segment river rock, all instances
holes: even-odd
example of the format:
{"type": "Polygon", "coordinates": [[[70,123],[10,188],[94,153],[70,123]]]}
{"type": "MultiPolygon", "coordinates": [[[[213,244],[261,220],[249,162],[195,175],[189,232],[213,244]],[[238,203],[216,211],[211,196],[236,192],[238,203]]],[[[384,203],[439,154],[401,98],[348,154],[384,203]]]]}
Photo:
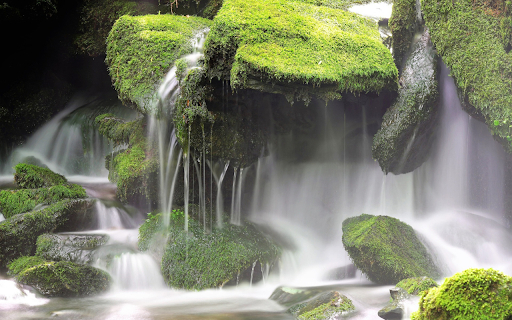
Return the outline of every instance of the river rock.
{"type": "Polygon", "coordinates": [[[355,308],[352,301],[338,291],[333,290],[319,294],[304,303],[297,304],[291,307],[288,311],[301,320],[330,319],[338,319],[343,314],[355,310],[355,308]]]}
{"type": "Polygon", "coordinates": [[[342,238],[343,245],[356,266],[373,282],[381,284],[394,284],[404,279],[413,277],[428,276],[435,278],[439,277],[440,273],[439,269],[434,262],[432,257],[425,247],[418,238],[414,230],[408,225],[395,218],[384,216],[377,216],[362,214],[362,215],[344,220],[342,226],[343,233],[342,238]]]}
{"type": "Polygon", "coordinates": [[[106,235],[84,235],[62,234],[44,234],[38,237],[37,244],[36,255],[51,261],[67,261],[84,264],[91,264],[95,255],[95,249],[107,243],[110,237],[106,235]]]}
{"type": "Polygon", "coordinates": [[[291,307],[289,306],[295,305],[311,298],[315,296],[324,291],[324,288],[302,288],[290,287],[283,286],[275,289],[269,298],[270,299],[275,301],[284,306],[291,307]]]}
{"type": "Polygon", "coordinates": [[[400,79],[401,87],[398,92],[398,97],[394,104],[388,109],[384,115],[381,127],[373,139],[372,152],[373,158],[377,160],[385,173],[391,172],[397,174],[411,172],[422,164],[427,158],[434,140],[435,129],[438,123],[439,105],[439,98],[437,70],[437,59],[428,30],[425,30],[419,39],[417,39],[407,60],[400,79]]]}

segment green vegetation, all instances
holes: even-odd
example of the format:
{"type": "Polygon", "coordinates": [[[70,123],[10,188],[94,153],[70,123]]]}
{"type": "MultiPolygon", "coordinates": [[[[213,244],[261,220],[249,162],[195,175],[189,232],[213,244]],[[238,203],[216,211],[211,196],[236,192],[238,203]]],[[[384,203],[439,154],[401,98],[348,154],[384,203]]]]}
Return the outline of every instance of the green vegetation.
{"type": "Polygon", "coordinates": [[[336,291],[332,291],[323,293],[307,302],[299,304],[291,308],[288,310],[300,320],[312,320],[333,319],[339,317],[344,312],[355,310],[355,307],[350,299],[336,291]]]}
{"type": "Polygon", "coordinates": [[[232,88],[248,88],[285,94],[289,101],[303,100],[307,103],[314,95],[326,100],[340,98],[340,94],[345,91],[356,92],[379,92],[385,89],[396,90],[398,81],[398,72],[389,51],[381,42],[376,22],[352,13],[323,6],[317,6],[299,1],[269,0],[262,1],[226,0],[216,17],[205,44],[205,60],[210,78],[230,79],[232,88]]]}
{"type": "Polygon", "coordinates": [[[117,20],[107,38],[107,54],[106,61],[113,84],[119,95],[120,100],[143,113],[150,113],[156,98],[156,89],[165,75],[171,68],[175,60],[184,55],[192,52],[192,46],[191,39],[201,30],[210,26],[211,21],[203,18],[179,16],[165,14],[161,15],[150,15],[134,17],[130,16],[124,16],[117,20]]]}
{"type": "Polygon", "coordinates": [[[458,319],[500,320],[509,319],[512,315],[512,296],[511,292],[512,284],[512,278],[498,271],[491,269],[468,269],[449,278],[447,278],[441,286],[424,291],[421,297],[419,309],[417,312],[413,313],[411,319],[415,320],[458,319]]]}
{"type": "Polygon", "coordinates": [[[15,166],[15,171],[14,179],[19,188],[28,189],[33,189],[46,187],[50,187],[58,185],[66,184],[67,182],[65,177],[50,170],[50,169],[24,163],[20,163],[15,166]]]}
{"type": "Polygon", "coordinates": [[[27,212],[34,209],[38,204],[48,205],[66,198],[70,199],[85,198],[86,194],[85,190],[80,186],[75,184],[66,184],[62,185],[57,185],[47,188],[12,190],[4,190],[0,191],[0,211],[6,219],[16,214],[27,212]]]}
{"type": "Polygon", "coordinates": [[[394,284],[406,278],[425,276],[437,278],[440,274],[431,257],[424,246],[417,237],[413,229],[408,225],[395,218],[384,216],[377,216],[362,214],[362,215],[344,220],[342,227],[343,233],[342,240],[344,246],[357,268],[366,274],[371,281],[381,284],[394,284]]]}
{"type": "Polygon", "coordinates": [[[22,257],[9,264],[10,273],[14,276],[19,283],[32,286],[39,292],[45,296],[50,297],[72,297],[93,295],[104,292],[110,287],[111,279],[107,272],[101,270],[90,266],[77,264],[72,262],[63,261],[59,262],[47,261],[37,257],[22,257]]]}
{"type": "Polygon", "coordinates": [[[403,289],[409,294],[414,295],[419,295],[423,292],[431,288],[437,287],[439,285],[433,279],[426,277],[417,277],[415,278],[410,278],[402,280],[395,286],[403,289]]]}
{"type": "Polygon", "coordinates": [[[512,28],[512,8],[509,1],[501,0],[492,2],[464,0],[457,1],[445,0],[422,0],[422,9],[426,23],[430,30],[433,42],[438,53],[449,68],[458,88],[467,96],[468,102],[480,112],[491,131],[510,153],[512,151],[512,54],[506,52],[511,48],[512,28]]]}
{"type": "Polygon", "coordinates": [[[237,275],[251,267],[254,262],[258,261],[263,264],[268,263],[273,264],[280,254],[280,249],[270,240],[249,223],[243,226],[237,226],[226,223],[224,227],[220,229],[214,228],[210,233],[205,233],[202,225],[192,215],[188,221],[188,235],[184,230],[184,217],[180,214],[171,215],[171,221],[168,231],[163,230],[161,213],[149,217],[139,230],[139,250],[148,250],[152,239],[157,234],[168,234],[168,242],[163,257],[161,267],[164,278],[170,287],[193,290],[198,290],[222,286],[230,280],[236,279],[237,275]]]}
{"type": "Polygon", "coordinates": [[[399,0],[393,2],[392,13],[391,17],[389,20],[389,27],[392,33],[392,51],[396,66],[402,71],[402,64],[412,42],[415,33],[419,26],[417,21],[416,6],[416,0],[399,0]]]}

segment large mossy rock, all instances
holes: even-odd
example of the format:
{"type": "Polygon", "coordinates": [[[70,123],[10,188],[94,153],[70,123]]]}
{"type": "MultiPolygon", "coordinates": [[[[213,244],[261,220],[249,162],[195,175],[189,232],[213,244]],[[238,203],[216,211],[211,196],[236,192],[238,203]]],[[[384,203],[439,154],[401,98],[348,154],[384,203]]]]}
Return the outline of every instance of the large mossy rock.
{"type": "Polygon", "coordinates": [[[32,189],[37,188],[50,187],[67,183],[67,181],[65,177],[50,170],[50,169],[29,164],[20,163],[15,166],[15,172],[14,179],[19,188],[26,189],[32,189]]]}
{"type": "Polygon", "coordinates": [[[453,276],[446,279],[442,285],[424,292],[419,303],[419,310],[412,314],[411,319],[416,320],[455,319],[467,319],[496,320],[509,319],[512,315],[512,278],[498,271],[491,269],[468,269],[453,276]]]}
{"type": "Polygon", "coordinates": [[[381,284],[395,284],[403,279],[424,276],[435,278],[440,276],[439,270],[428,251],[418,238],[414,230],[408,225],[395,218],[384,216],[377,216],[362,214],[362,215],[344,220],[342,228],[343,232],[342,240],[345,248],[355,265],[373,282],[381,284]]]}
{"type": "Polygon", "coordinates": [[[318,6],[301,1],[269,0],[262,1],[226,0],[215,18],[205,44],[205,61],[209,76],[225,80],[229,78],[232,88],[248,88],[268,92],[285,94],[290,101],[301,100],[308,102],[313,95],[325,100],[339,98],[342,92],[379,92],[386,89],[397,90],[398,72],[388,49],[382,44],[376,22],[353,13],[324,6],[318,6]]]}
{"type": "Polygon", "coordinates": [[[162,15],[130,16],[124,16],[117,20],[107,38],[107,54],[106,61],[113,84],[118,93],[120,100],[145,114],[154,111],[153,106],[157,98],[157,89],[160,83],[172,66],[176,59],[193,51],[192,39],[197,34],[211,25],[211,21],[204,18],[179,16],[167,14],[162,15]]]}
{"type": "Polygon", "coordinates": [[[15,276],[17,282],[34,287],[38,292],[47,297],[73,297],[94,295],[107,291],[110,287],[111,283],[111,279],[108,273],[104,271],[90,266],[64,261],[59,262],[47,261],[38,257],[22,257],[9,264],[10,274],[15,276]]]}
{"type": "Polygon", "coordinates": [[[162,230],[162,214],[155,215],[146,220],[139,230],[139,247],[141,251],[151,250],[151,243],[159,236],[163,236],[167,241],[161,263],[161,270],[167,284],[173,288],[196,290],[219,287],[231,281],[237,284],[237,276],[239,281],[250,280],[252,274],[261,273],[261,267],[256,265],[273,265],[279,257],[280,253],[279,247],[251,224],[247,223],[242,226],[226,224],[221,228],[213,227],[213,231],[205,230],[195,217],[188,220],[188,232],[184,232],[184,217],[178,211],[174,211],[168,231],[162,230]]]}
{"type": "Polygon", "coordinates": [[[38,237],[37,242],[36,256],[43,258],[50,261],[67,261],[85,264],[90,264],[93,262],[95,250],[108,242],[110,236],[104,235],[84,235],[62,234],[44,234],[38,237]]]}
{"type": "Polygon", "coordinates": [[[467,97],[467,102],[473,106],[482,116],[493,134],[502,144],[507,151],[512,152],[512,139],[511,135],[512,117],[512,55],[509,51],[512,47],[512,5],[510,1],[500,0],[492,3],[479,1],[461,0],[456,1],[446,0],[422,0],[422,9],[426,24],[430,31],[433,41],[438,53],[449,68],[457,86],[467,97]]]}
{"type": "Polygon", "coordinates": [[[421,37],[413,46],[412,51],[408,57],[401,75],[400,81],[402,85],[398,93],[398,97],[394,104],[387,110],[384,116],[381,128],[374,137],[372,148],[373,158],[377,160],[385,173],[391,172],[397,174],[411,172],[421,165],[427,158],[434,140],[434,130],[439,121],[439,98],[437,68],[438,70],[437,57],[433,48],[428,30],[425,30],[421,37]]]}

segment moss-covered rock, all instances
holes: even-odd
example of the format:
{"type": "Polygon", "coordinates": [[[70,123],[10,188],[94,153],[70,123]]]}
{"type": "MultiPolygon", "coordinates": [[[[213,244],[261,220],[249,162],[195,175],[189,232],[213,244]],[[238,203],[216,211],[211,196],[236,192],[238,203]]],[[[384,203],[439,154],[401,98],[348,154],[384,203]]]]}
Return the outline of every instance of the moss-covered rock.
{"type": "Polygon", "coordinates": [[[512,278],[498,271],[491,269],[469,269],[447,278],[441,286],[424,291],[419,302],[419,310],[411,315],[411,319],[416,320],[451,319],[475,319],[488,320],[509,319],[512,315],[512,278]]]}
{"type": "Polygon", "coordinates": [[[437,287],[438,285],[436,281],[430,278],[426,277],[417,277],[415,278],[410,278],[401,280],[400,282],[396,284],[396,287],[404,289],[408,294],[415,295],[419,295],[423,292],[431,288],[437,287]]]}
{"type": "Polygon", "coordinates": [[[43,295],[47,297],[71,297],[95,295],[106,291],[110,288],[111,279],[107,272],[90,266],[65,261],[57,262],[40,260],[32,257],[23,257],[12,262],[9,266],[11,272],[19,283],[32,286],[43,295]]]}
{"type": "Polygon", "coordinates": [[[21,256],[31,255],[35,252],[37,237],[42,234],[57,231],[65,231],[75,230],[77,218],[80,224],[83,222],[82,217],[90,211],[92,207],[92,202],[85,199],[66,199],[58,202],[54,203],[43,209],[15,215],[10,218],[5,220],[0,223],[0,244],[0,268],[5,267],[8,262],[21,256]]]}
{"type": "Polygon", "coordinates": [[[164,14],[165,15],[124,16],[117,20],[107,38],[107,54],[106,61],[112,81],[121,101],[143,113],[150,113],[157,97],[156,89],[177,58],[192,52],[193,48],[191,40],[198,32],[210,26],[211,20],[195,17],[189,17],[164,14]]]}
{"type": "Polygon", "coordinates": [[[441,0],[422,0],[422,8],[426,24],[429,28],[433,41],[438,53],[449,68],[457,86],[467,97],[467,101],[479,111],[493,134],[510,153],[512,150],[512,55],[509,51],[511,47],[512,29],[512,6],[509,1],[501,0],[493,2],[463,0],[459,1],[441,0]]]}
{"type": "Polygon", "coordinates": [[[58,185],[62,185],[67,183],[67,179],[63,176],[52,171],[50,169],[24,163],[20,163],[15,166],[15,172],[14,179],[19,188],[28,189],[45,188],[54,186],[58,185]]]}
{"type": "MultiPolygon", "coordinates": [[[[139,250],[147,249],[152,237],[160,233],[169,236],[161,264],[162,273],[167,284],[171,287],[192,290],[199,290],[209,288],[220,287],[234,279],[236,284],[237,277],[249,268],[249,277],[252,266],[257,263],[264,264],[268,263],[272,265],[278,258],[280,251],[276,244],[259,231],[251,224],[247,223],[243,226],[225,224],[223,228],[214,228],[209,232],[205,232],[203,227],[196,219],[191,217],[188,221],[188,233],[184,231],[184,223],[183,213],[176,212],[171,218],[171,223],[168,231],[162,230],[162,214],[155,215],[148,219],[140,228],[139,243],[139,250]]],[[[259,272],[256,267],[253,272],[259,272]]]]}
{"type": "Polygon", "coordinates": [[[400,71],[402,70],[402,64],[405,60],[408,51],[412,43],[414,35],[419,27],[418,17],[416,4],[416,0],[393,0],[392,14],[389,20],[388,24],[392,34],[392,52],[395,63],[400,71]]]}
{"type": "Polygon", "coordinates": [[[270,299],[275,301],[282,305],[289,307],[296,305],[310,299],[318,294],[322,293],[323,289],[321,288],[306,288],[284,287],[285,286],[276,288],[269,298],[270,299]]]}
{"type": "Polygon", "coordinates": [[[404,304],[406,300],[410,298],[409,294],[404,289],[397,287],[390,289],[390,294],[392,299],[385,307],[378,311],[378,316],[384,319],[389,320],[397,320],[402,319],[405,313],[405,306],[404,304]]]}
{"type": "Polygon", "coordinates": [[[341,92],[379,92],[385,89],[395,90],[397,86],[397,71],[389,51],[381,42],[376,22],[353,13],[298,1],[273,0],[257,1],[226,0],[217,16],[205,42],[205,61],[210,77],[230,80],[232,88],[249,88],[269,92],[284,93],[290,101],[301,100],[308,102],[313,95],[325,100],[339,99],[341,92]]]}
{"type": "Polygon", "coordinates": [[[289,311],[300,320],[313,320],[332,319],[339,318],[344,313],[355,310],[355,308],[352,301],[338,291],[328,291],[330,292],[325,292],[318,295],[306,302],[298,304],[290,308],[289,311]]]}
{"type": "Polygon", "coordinates": [[[382,284],[394,284],[406,278],[425,276],[436,278],[440,275],[438,268],[434,263],[432,258],[425,247],[420,241],[412,228],[398,219],[386,216],[377,216],[362,214],[362,215],[344,220],[342,228],[343,232],[342,240],[344,246],[357,268],[364,272],[371,281],[382,284]]]}
{"type": "Polygon", "coordinates": [[[94,254],[94,250],[108,242],[109,238],[107,235],[75,235],[65,234],[61,235],[53,234],[43,234],[37,238],[37,243],[36,256],[43,258],[50,261],[69,261],[77,263],[88,264],[93,263],[94,254]]]}
{"type": "Polygon", "coordinates": [[[385,173],[391,172],[397,174],[411,172],[422,164],[426,159],[433,143],[435,128],[438,124],[439,114],[439,98],[437,68],[437,58],[430,40],[430,33],[426,30],[413,46],[413,50],[407,59],[400,81],[402,85],[398,93],[398,97],[394,104],[387,110],[384,116],[381,128],[373,138],[372,152],[373,158],[377,160],[385,173]]]}

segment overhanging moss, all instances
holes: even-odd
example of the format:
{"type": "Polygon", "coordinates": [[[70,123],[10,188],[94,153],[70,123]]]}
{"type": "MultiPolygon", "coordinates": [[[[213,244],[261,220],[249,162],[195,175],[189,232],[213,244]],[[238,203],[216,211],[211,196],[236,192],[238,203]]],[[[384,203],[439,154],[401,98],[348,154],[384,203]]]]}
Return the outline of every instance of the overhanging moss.
{"type": "Polygon", "coordinates": [[[512,54],[507,52],[511,45],[512,29],[512,6],[503,0],[493,2],[462,0],[455,1],[447,0],[422,0],[422,8],[426,24],[430,30],[433,42],[439,54],[450,69],[457,86],[468,98],[468,102],[474,106],[483,116],[491,131],[509,152],[512,152],[512,54]]]}
{"type": "Polygon", "coordinates": [[[250,88],[270,92],[283,93],[291,100],[301,100],[309,101],[313,94],[327,101],[339,97],[341,92],[379,92],[385,89],[395,90],[397,86],[397,70],[390,53],[381,41],[376,22],[352,13],[327,7],[313,5],[297,1],[273,0],[258,1],[226,0],[216,17],[205,44],[205,60],[210,77],[217,77],[221,79],[230,79],[232,88],[250,88]]]}
{"type": "Polygon", "coordinates": [[[181,56],[192,52],[193,48],[191,40],[198,31],[206,28],[211,24],[211,20],[195,17],[189,17],[164,14],[165,15],[127,16],[122,16],[114,25],[107,39],[107,54],[106,61],[113,84],[123,102],[143,113],[149,113],[156,98],[156,89],[161,81],[172,66],[175,60],[181,56]]]}

